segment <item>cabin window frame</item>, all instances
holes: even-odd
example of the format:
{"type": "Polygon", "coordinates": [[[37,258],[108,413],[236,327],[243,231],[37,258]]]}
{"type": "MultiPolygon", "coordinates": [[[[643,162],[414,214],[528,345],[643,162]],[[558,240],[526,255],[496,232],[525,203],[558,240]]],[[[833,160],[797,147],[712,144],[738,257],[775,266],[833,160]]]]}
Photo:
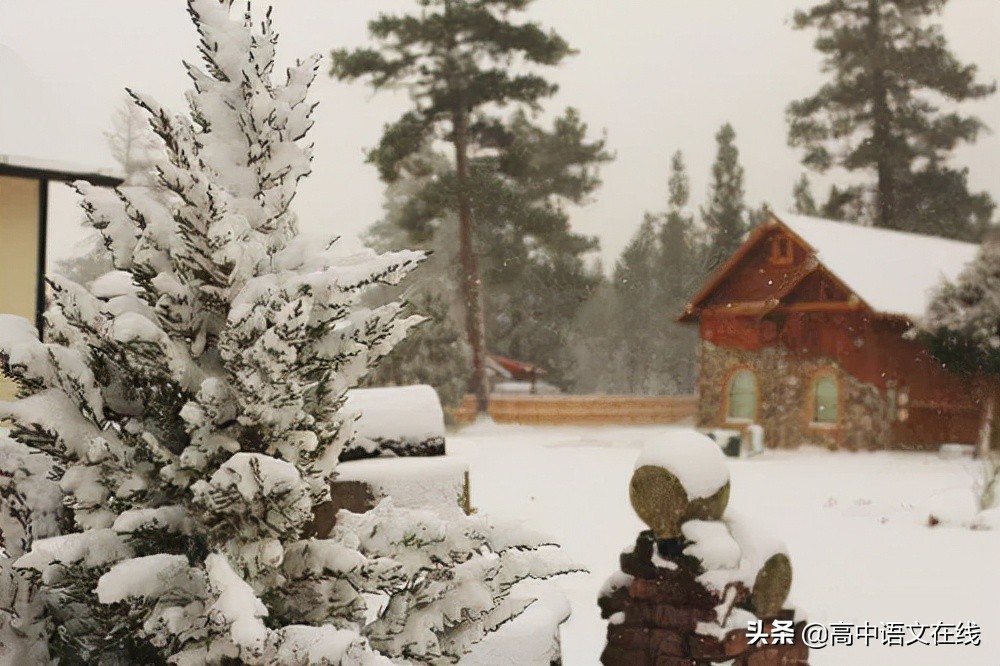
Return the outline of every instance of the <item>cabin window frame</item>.
{"type": "Polygon", "coordinates": [[[828,368],[821,369],[813,374],[810,381],[806,407],[809,426],[813,428],[824,429],[840,428],[843,411],[843,396],[842,383],[838,372],[833,368],[828,368]],[[832,384],[834,392],[833,398],[834,414],[832,419],[820,418],[820,397],[819,392],[821,383],[828,383],[832,384]]]}
{"type": "Polygon", "coordinates": [[[723,386],[724,395],[723,406],[724,421],[728,424],[752,424],[758,421],[760,406],[760,382],[754,369],[749,366],[738,366],[727,373],[723,386]],[[752,400],[751,407],[748,411],[750,415],[733,415],[733,389],[738,377],[749,377],[752,382],[752,400]]]}
{"type": "Polygon", "coordinates": [[[788,265],[793,263],[794,259],[794,249],[792,239],[788,236],[784,234],[776,234],[772,239],[771,243],[770,262],[775,265],[788,265]]]}

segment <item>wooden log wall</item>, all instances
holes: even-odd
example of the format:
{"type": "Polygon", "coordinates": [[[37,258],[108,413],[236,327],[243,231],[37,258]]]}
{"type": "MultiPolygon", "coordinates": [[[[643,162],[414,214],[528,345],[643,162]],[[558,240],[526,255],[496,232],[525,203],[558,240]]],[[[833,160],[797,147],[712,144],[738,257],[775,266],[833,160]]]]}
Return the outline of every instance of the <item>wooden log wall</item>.
{"type": "MultiPolygon", "coordinates": [[[[646,425],[675,423],[694,418],[696,410],[696,396],[677,396],[546,395],[493,395],[490,399],[489,414],[496,423],[534,425],[646,425]]],[[[475,418],[475,401],[473,396],[467,395],[458,409],[452,411],[453,422],[459,425],[471,423],[475,418]]]]}

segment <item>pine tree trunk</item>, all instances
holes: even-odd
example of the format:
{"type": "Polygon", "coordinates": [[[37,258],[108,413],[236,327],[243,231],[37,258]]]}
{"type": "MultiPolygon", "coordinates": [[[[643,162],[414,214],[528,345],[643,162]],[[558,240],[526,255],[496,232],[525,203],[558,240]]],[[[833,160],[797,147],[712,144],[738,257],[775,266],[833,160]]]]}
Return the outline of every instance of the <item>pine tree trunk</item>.
{"type": "Polygon", "coordinates": [[[473,365],[471,383],[479,413],[487,413],[489,404],[489,392],[486,371],[486,342],[481,287],[473,236],[473,214],[468,192],[469,176],[467,138],[467,116],[464,108],[460,103],[454,114],[453,141],[455,147],[458,194],[458,204],[461,284],[465,313],[467,337],[472,351],[473,365]]]}
{"type": "Polygon", "coordinates": [[[991,448],[992,433],[995,417],[996,390],[991,381],[987,380],[984,383],[984,402],[981,417],[977,453],[977,457],[984,459],[989,456],[991,448]]]}
{"type": "Polygon", "coordinates": [[[878,214],[876,226],[886,228],[899,228],[895,219],[895,189],[891,140],[891,113],[888,103],[888,93],[881,51],[880,0],[868,0],[868,29],[869,51],[872,62],[872,85],[873,141],[876,153],[877,183],[877,200],[878,214]]]}

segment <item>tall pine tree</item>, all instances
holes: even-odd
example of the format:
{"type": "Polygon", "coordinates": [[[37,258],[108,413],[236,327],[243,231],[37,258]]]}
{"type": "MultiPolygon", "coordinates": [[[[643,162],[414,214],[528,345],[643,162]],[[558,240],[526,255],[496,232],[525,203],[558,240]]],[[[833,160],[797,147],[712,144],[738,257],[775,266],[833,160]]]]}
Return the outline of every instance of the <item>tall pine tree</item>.
{"type": "MultiPolygon", "coordinates": [[[[597,240],[573,232],[564,203],[583,203],[599,185],[598,166],[609,159],[602,140],[588,140],[586,125],[571,108],[547,127],[537,126],[523,113],[515,113],[509,121],[501,148],[475,156],[471,161],[470,193],[478,211],[475,233],[483,282],[486,327],[491,351],[546,367],[549,381],[565,386],[572,372],[572,357],[567,353],[573,318],[600,278],[587,264],[586,255],[597,248],[597,240]]],[[[386,186],[393,206],[389,214],[372,228],[369,238],[382,248],[419,247],[435,252],[429,266],[449,284],[457,284],[453,258],[458,254],[454,193],[455,173],[446,159],[427,146],[403,164],[399,180],[386,186]],[[428,175],[429,164],[433,164],[433,175],[428,175]]]]}
{"type": "Polygon", "coordinates": [[[697,331],[689,326],[679,324],[676,319],[705,276],[703,241],[696,227],[692,212],[689,207],[690,185],[682,153],[678,150],[672,158],[668,187],[668,204],[660,231],[660,253],[659,298],[657,305],[658,319],[662,320],[662,333],[660,339],[665,348],[662,353],[663,363],[660,369],[672,382],[671,392],[678,393],[692,391],[696,370],[697,331]]]}
{"type": "Polygon", "coordinates": [[[668,181],[668,205],[661,228],[660,239],[662,262],[662,271],[663,295],[667,302],[663,304],[669,308],[671,304],[681,302],[690,295],[689,291],[692,284],[700,278],[702,272],[696,256],[691,252],[694,241],[695,230],[693,216],[688,207],[690,196],[690,185],[682,154],[679,150],[672,156],[670,175],[668,181]]]}
{"type": "Polygon", "coordinates": [[[789,144],[805,149],[804,164],[820,172],[835,167],[871,174],[871,188],[838,191],[855,199],[851,204],[830,201],[831,209],[861,208],[867,203],[859,198],[870,192],[874,201],[871,221],[877,226],[966,239],[979,239],[995,207],[987,193],[969,193],[966,170],[949,166],[949,157],[959,144],[974,142],[984,127],[979,119],[950,110],[955,103],[982,98],[995,92],[995,86],[976,82],[976,66],[963,64],[950,52],[939,25],[928,22],[946,6],[948,0],[828,0],[794,15],[796,29],[814,28],[819,33],[814,46],[824,57],[824,69],[832,79],[813,95],[788,106],[789,144]]]}
{"type": "Polygon", "coordinates": [[[446,218],[429,235],[425,229],[412,229],[410,221],[416,214],[413,209],[421,207],[420,195],[442,178],[446,178],[450,168],[449,159],[427,147],[409,158],[401,178],[385,186],[384,217],[370,227],[364,238],[365,244],[379,251],[391,251],[407,248],[417,248],[429,252],[429,257],[404,288],[381,290],[373,296],[373,302],[380,303],[404,295],[415,313],[426,319],[363,380],[365,386],[383,386],[427,384],[435,388],[443,406],[456,409],[467,392],[471,354],[462,324],[462,310],[457,288],[458,273],[454,261],[457,251],[457,226],[454,213],[446,212],[446,218]]]}
{"type": "Polygon", "coordinates": [[[716,134],[717,152],[711,170],[708,202],[701,212],[709,236],[706,263],[706,269],[713,270],[732,254],[739,245],[748,227],[744,199],[744,171],[739,162],[739,151],[735,144],[736,133],[731,124],[725,123],[716,134]]]}
{"type": "Polygon", "coordinates": [[[622,253],[613,271],[612,284],[617,298],[618,310],[616,320],[619,330],[617,336],[618,348],[613,360],[621,381],[616,391],[639,394],[659,392],[662,379],[658,372],[661,366],[662,332],[659,325],[656,304],[662,301],[662,255],[659,243],[658,222],[655,216],[647,213],[641,225],[622,253]]]}
{"type": "Polygon", "coordinates": [[[812,193],[810,182],[806,174],[802,174],[800,178],[795,184],[793,188],[793,210],[800,215],[815,216],[820,213],[812,193]]]}
{"type": "Polygon", "coordinates": [[[538,552],[542,539],[477,518],[394,507],[387,501],[363,516],[346,515],[327,538],[313,532],[316,503],[327,501],[341,450],[352,433],[352,416],[342,412],[346,392],[415,325],[398,301],[365,308],[358,300],[369,286],[397,283],[422,257],[414,251],[341,257],[331,238],[300,237],[290,207],[299,180],[310,172],[311,148],[304,140],[312,123],[307,93],[321,61],[316,56],[292,65],[282,83],[272,80],[276,39],[269,16],[256,28],[249,13],[231,21],[231,0],[188,0],[205,66],[187,66],[193,85],[187,115],[174,115],[146,96],[135,94],[165,152],[156,175],[161,198],[132,185],[109,190],[78,183],[90,223],[101,232],[116,268],[87,287],[52,277],[52,305],[46,313],[48,343],[23,319],[0,315],[0,363],[21,385],[19,399],[0,404],[0,413],[22,448],[0,446],[1,479],[0,512],[4,542],[0,559],[0,662],[79,664],[385,664],[454,662],[487,632],[523,611],[527,603],[508,599],[512,586],[526,578],[548,577],[563,566],[538,552]],[[64,512],[52,520],[51,492],[58,492],[64,512]]]}
{"type": "Polygon", "coordinates": [[[382,14],[369,24],[369,32],[378,47],[333,51],[332,75],[341,80],[367,79],[376,90],[403,86],[410,92],[414,107],[386,129],[378,146],[368,156],[386,180],[398,179],[402,162],[434,137],[450,142],[454,153],[454,209],[458,222],[461,293],[466,312],[466,328],[473,355],[472,383],[480,412],[487,409],[486,344],[475,219],[486,211],[474,198],[471,160],[480,149],[494,148],[507,139],[504,124],[496,114],[496,108],[511,105],[533,108],[557,90],[555,86],[523,65],[555,66],[573,52],[564,39],[532,22],[514,19],[530,5],[531,0],[419,0],[419,13],[407,15],[382,14]]]}

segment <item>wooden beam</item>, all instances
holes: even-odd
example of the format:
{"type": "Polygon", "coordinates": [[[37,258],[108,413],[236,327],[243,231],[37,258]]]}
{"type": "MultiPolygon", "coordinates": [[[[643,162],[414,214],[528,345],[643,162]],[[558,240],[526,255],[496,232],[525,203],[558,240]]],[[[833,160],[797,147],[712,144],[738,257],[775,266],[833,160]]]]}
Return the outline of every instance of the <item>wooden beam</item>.
{"type": "Polygon", "coordinates": [[[948,413],[980,413],[980,408],[978,405],[966,403],[958,403],[946,401],[934,400],[912,400],[906,405],[901,407],[911,410],[930,410],[948,413]]]}
{"type": "Polygon", "coordinates": [[[821,302],[812,302],[794,303],[781,306],[775,309],[775,312],[848,312],[860,310],[866,307],[863,302],[859,301],[823,301],[821,302]]]}
{"type": "Polygon", "coordinates": [[[44,314],[46,307],[46,257],[48,209],[48,201],[49,179],[43,178],[38,181],[38,229],[36,277],[36,290],[35,323],[38,334],[40,340],[44,340],[44,314]]]}
{"type": "Polygon", "coordinates": [[[769,299],[758,301],[748,301],[738,302],[722,305],[717,305],[701,309],[701,312],[713,314],[728,315],[756,315],[766,313],[773,309],[775,304],[769,299]]]}
{"type": "Polygon", "coordinates": [[[99,185],[103,187],[116,187],[122,184],[122,179],[116,176],[85,170],[77,172],[63,171],[38,167],[17,165],[0,161],[0,175],[9,176],[16,176],[20,178],[30,178],[34,180],[56,180],[67,183],[71,183],[75,180],[84,180],[93,185],[99,185]]]}

